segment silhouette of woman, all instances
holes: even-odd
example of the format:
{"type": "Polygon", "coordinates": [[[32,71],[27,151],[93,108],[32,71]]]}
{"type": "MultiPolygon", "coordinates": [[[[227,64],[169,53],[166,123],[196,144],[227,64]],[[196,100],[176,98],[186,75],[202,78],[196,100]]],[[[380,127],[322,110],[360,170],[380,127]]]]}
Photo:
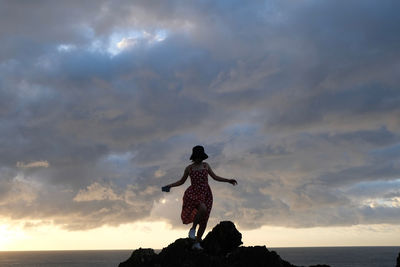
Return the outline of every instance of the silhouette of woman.
{"type": "Polygon", "coordinates": [[[194,249],[203,249],[200,245],[201,238],[206,228],[213,202],[213,198],[211,190],[208,184],[208,174],[215,180],[221,182],[227,182],[233,185],[237,184],[236,179],[227,179],[216,175],[207,162],[202,162],[209,157],[204,151],[203,146],[195,146],[192,150],[192,154],[189,159],[194,162],[185,168],[182,178],[176,182],[162,187],[162,191],[169,192],[171,187],[176,187],[184,184],[188,177],[190,176],[191,184],[186,190],[183,197],[183,203],[181,217],[183,223],[186,224],[193,223],[191,228],[189,231],[189,238],[196,240],[193,246],[194,249]],[[198,224],[199,226],[196,237],[196,228],[198,224]]]}

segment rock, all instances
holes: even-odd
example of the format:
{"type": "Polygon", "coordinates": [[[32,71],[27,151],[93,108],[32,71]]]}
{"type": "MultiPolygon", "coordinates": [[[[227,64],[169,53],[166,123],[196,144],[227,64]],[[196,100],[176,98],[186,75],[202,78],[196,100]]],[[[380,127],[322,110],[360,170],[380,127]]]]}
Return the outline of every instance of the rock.
{"type": "MultiPolygon", "coordinates": [[[[233,223],[229,221],[223,221],[218,224],[205,238],[202,243],[204,250],[195,250],[191,248],[195,241],[188,238],[180,238],[165,248],[157,255],[153,249],[139,249],[134,251],[128,260],[119,264],[119,267],[219,267],[295,267],[295,266],[281,259],[279,255],[273,251],[269,251],[265,246],[245,247],[239,246],[243,243],[241,240],[242,236],[233,223]]],[[[319,267],[326,267],[324,264],[319,267]]]]}
{"type": "Polygon", "coordinates": [[[183,266],[187,267],[216,266],[214,267],[220,266],[221,262],[219,257],[216,257],[212,255],[207,255],[204,250],[196,250],[192,249],[192,245],[195,244],[193,240],[188,238],[182,239],[182,238],[177,240],[164,249],[159,253],[157,261],[159,266],[166,267],[172,267],[183,266]]]}
{"type": "Polygon", "coordinates": [[[130,258],[126,261],[119,264],[119,267],[131,267],[129,266],[142,267],[152,266],[154,265],[154,261],[157,255],[154,251],[153,249],[144,249],[140,248],[137,250],[133,251],[133,252],[130,258]]]}
{"type": "Polygon", "coordinates": [[[245,266],[258,267],[276,266],[283,267],[295,267],[295,266],[281,259],[279,255],[275,251],[270,252],[265,246],[257,246],[253,247],[240,247],[228,255],[227,260],[228,265],[226,266],[239,267],[245,266]]]}
{"type": "Polygon", "coordinates": [[[241,233],[238,231],[233,223],[229,221],[222,221],[217,225],[213,228],[211,232],[209,232],[201,244],[206,251],[210,254],[217,255],[225,255],[240,246],[242,243],[241,239],[242,237],[241,233]]]}
{"type": "Polygon", "coordinates": [[[399,253],[397,258],[397,262],[396,267],[400,267],[400,253],[399,253]]]}
{"type": "Polygon", "coordinates": [[[326,264],[321,265],[320,264],[316,265],[308,266],[310,267],[331,267],[328,265],[324,265],[326,264]]]}

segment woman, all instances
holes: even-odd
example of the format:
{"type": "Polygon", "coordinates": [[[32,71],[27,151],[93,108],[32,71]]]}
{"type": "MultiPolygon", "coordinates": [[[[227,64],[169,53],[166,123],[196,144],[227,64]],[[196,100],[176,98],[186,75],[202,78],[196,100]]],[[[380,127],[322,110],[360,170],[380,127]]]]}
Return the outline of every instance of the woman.
{"type": "Polygon", "coordinates": [[[185,183],[185,182],[190,175],[191,185],[186,190],[183,197],[183,203],[181,217],[183,223],[186,224],[193,223],[191,228],[189,231],[189,238],[196,240],[193,246],[196,249],[202,249],[200,245],[201,238],[206,228],[212,206],[213,198],[211,190],[208,184],[208,174],[215,180],[221,182],[226,182],[236,186],[237,182],[235,179],[227,179],[216,175],[212,170],[208,163],[202,162],[209,157],[204,151],[203,146],[195,146],[192,150],[192,154],[190,158],[193,163],[185,168],[182,178],[176,182],[165,186],[161,189],[166,192],[169,192],[170,188],[179,186],[185,183]],[[198,224],[199,226],[196,237],[196,228],[198,224]]]}

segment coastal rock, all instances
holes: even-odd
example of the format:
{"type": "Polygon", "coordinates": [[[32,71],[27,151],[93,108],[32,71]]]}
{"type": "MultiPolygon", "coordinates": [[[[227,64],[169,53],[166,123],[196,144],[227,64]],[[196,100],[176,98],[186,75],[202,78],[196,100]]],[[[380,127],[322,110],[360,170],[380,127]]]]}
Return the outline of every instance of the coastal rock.
{"type": "Polygon", "coordinates": [[[204,239],[201,245],[209,254],[218,255],[224,255],[230,252],[239,247],[242,243],[242,236],[240,232],[236,228],[234,224],[230,221],[222,221],[211,230],[204,239]]]}
{"type": "Polygon", "coordinates": [[[215,267],[220,266],[224,266],[221,257],[210,255],[205,252],[205,250],[196,250],[192,249],[194,241],[188,238],[182,238],[177,240],[164,249],[158,254],[157,261],[157,265],[153,266],[168,267],[176,267],[180,266],[189,267],[195,267],[210,266],[215,267]]]}
{"type": "Polygon", "coordinates": [[[255,246],[253,247],[240,247],[228,255],[226,262],[226,266],[237,267],[271,267],[297,267],[281,259],[277,253],[273,251],[270,252],[265,246],[255,246]]]}
{"type": "Polygon", "coordinates": [[[281,259],[279,255],[274,251],[270,251],[264,246],[245,247],[241,246],[242,242],[241,240],[242,236],[233,223],[229,221],[223,221],[213,228],[207,235],[201,244],[204,250],[196,250],[192,249],[194,241],[188,238],[180,238],[165,248],[157,255],[153,249],[145,249],[141,248],[134,251],[129,259],[119,264],[119,267],[204,267],[202,266],[216,267],[297,267],[281,259]]]}
{"type": "Polygon", "coordinates": [[[132,252],[131,256],[128,260],[124,262],[119,264],[120,267],[128,267],[132,266],[141,267],[154,266],[154,259],[155,261],[157,255],[154,251],[153,249],[145,249],[140,248],[132,252]]]}
{"type": "Polygon", "coordinates": [[[400,253],[399,253],[397,258],[397,262],[396,267],[400,267],[400,253]]]}

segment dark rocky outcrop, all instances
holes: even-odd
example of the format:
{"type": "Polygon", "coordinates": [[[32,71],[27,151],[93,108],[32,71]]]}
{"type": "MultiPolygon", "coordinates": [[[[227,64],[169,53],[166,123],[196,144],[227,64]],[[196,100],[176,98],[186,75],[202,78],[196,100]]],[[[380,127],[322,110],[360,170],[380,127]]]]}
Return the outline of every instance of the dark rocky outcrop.
{"type": "Polygon", "coordinates": [[[202,247],[210,254],[215,255],[224,255],[232,251],[242,245],[242,240],[241,242],[242,237],[241,233],[238,231],[233,223],[229,221],[223,221],[213,228],[211,232],[209,232],[205,238],[202,243],[202,247]]]}
{"type": "Polygon", "coordinates": [[[400,267],[400,253],[399,253],[397,258],[397,262],[396,267],[400,267]]]}
{"type": "Polygon", "coordinates": [[[140,267],[155,266],[157,255],[154,251],[153,249],[144,249],[140,248],[137,250],[133,251],[133,252],[131,256],[126,262],[118,264],[120,265],[118,266],[131,266],[140,267]]]}
{"type": "MultiPolygon", "coordinates": [[[[233,223],[229,221],[224,221],[215,226],[211,232],[209,232],[201,244],[204,250],[193,250],[192,247],[194,241],[188,238],[184,238],[178,239],[167,247],[162,250],[159,254],[156,254],[153,249],[139,249],[134,251],[128,260],[119,264],[119,267],[204,267],[202,266],[212,267],[297,267],[281,259],[279,255],[274,251],[270,251],[264,246],[245,247],[241,246],[242,242],[241,240],[242,236],[233,223]]],[[[319,265],[325,267],[328,265],[319,265]]]]}
{"type": "Polygon", "coordinates": [[[282,260],[278,254],[274,251],[270,251],[264,246],[255,246],[253,247],[240,247],[236,249],[231,253],[229,255],[226,260],[226,266],[239,267],[248,267],[252,266],[257,267],[295,267],[295,266],[286,261],[282,260]]]}

